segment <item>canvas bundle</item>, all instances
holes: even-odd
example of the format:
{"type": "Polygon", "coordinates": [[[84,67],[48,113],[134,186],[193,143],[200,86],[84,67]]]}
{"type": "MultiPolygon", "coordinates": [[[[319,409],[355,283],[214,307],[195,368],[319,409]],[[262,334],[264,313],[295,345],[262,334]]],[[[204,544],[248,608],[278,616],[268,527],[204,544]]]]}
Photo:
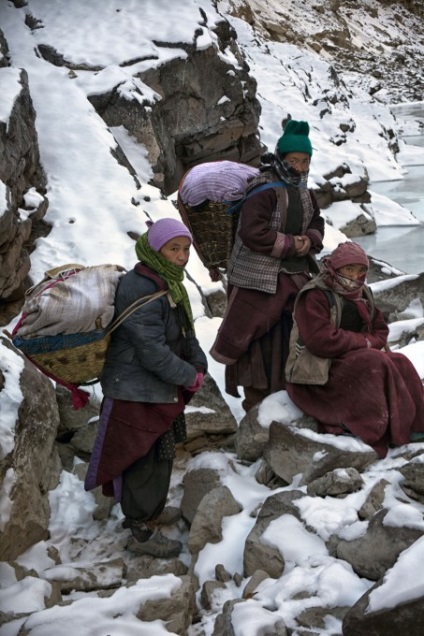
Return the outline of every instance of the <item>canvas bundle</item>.
{"type": "Polygon", "coordinates": [[[301,384],[324,385],[328,382],[329,374],[332,362],[331,358],[322,358],[311,353],[304,345],[300,343],[299,335],[295,325],[292,330],[291,335],[288,359],[286,363],[285,372],[286,381],[295,384],[301,384]]]}
{"type": "Polygon", "coordinates": [[[139,299],[124,312],[113,322],[115,293],[119,281],[126,269],[117,265],[101,265],[89,267],[73,264],[67,264],[48,271],[41,282],[27,291],[21,316],[10,337],[17,348],[46,375],[71,391],[74,407],[79,408],[87,402],[88,393],[77,389],[81,385],[86,385],[97,382],[103,367],[112,332],[132,313],[145,304],[167,292],[159,292],[139,299]]]}

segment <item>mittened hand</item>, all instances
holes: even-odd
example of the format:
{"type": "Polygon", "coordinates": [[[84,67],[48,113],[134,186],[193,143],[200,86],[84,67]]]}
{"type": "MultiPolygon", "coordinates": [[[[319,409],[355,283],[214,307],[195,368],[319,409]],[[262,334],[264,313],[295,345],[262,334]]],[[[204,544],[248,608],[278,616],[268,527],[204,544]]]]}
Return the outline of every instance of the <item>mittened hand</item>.
{"type": "Polygon", "coordinates": [[[201,387],[203,383],[204,379],[204,375],[202,372],[198,372],[196,376],[196,378],[194,382],[191,386],[187,387],[186,386],[186,390],[194,393],[198,391],[201,387]]]}

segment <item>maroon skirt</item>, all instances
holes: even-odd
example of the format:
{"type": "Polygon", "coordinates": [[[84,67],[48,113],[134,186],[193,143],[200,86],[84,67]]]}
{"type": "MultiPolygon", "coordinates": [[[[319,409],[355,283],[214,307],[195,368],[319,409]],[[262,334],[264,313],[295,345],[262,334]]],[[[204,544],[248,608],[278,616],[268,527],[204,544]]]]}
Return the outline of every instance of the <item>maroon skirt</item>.
{"type": "Polygon", "coordinates": [[[138,459],[146,455],[161,435],[169,431],[178,415],[184,411],[185,403],[180,391],[178,402],[165,404],[134,402],[105,398],[102,404],[99,423],[99,428],[90,460],[85,481],[85,489],[90,490],[100,485],[112,484],[114,480],[120,477],[124,471],[138,459]]]}

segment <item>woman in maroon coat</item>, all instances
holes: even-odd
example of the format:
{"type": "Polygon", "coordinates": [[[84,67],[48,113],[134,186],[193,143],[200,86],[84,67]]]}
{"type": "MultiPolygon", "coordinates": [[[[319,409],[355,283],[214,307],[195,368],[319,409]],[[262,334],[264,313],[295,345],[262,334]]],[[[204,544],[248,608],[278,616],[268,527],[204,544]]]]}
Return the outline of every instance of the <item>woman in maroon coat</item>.
{"type": "Polygon", "coordinates": [[[265,156],[258,176],[249,181],[247,192],[252,196],[243,203],[232,253],[228,265],[228,300],[226,312],[210,353],[215,360],[226,365],[226,392],[239,398],[238,387],[244,387],[243,409],[247,412],[269,395],[284,388],[284,365],[287,355],[295,296],[318,269],[315,257],[323,248],[324,221],[314,194],[307,186],[312,147],[309,137],[309,123],[302,121],[290,120],[285,126],[274,153],[265,156]]]}
{"type": "MultiPolygon", "coordinates": [[[[382,457],[386,456],[389,445],[400,445],[408,443],[415,434],[424,432],[424,395],[423,384],[415,368],[405,355],[387,350],[388,327],[380,310],[375,307],[365,282],[369,264],[367,256],[359,245],[348,242],[338,245],[331,256],[323,259],[321,273],[299,294],[294,313],[295,327],[298,331],[301,343],[315,356],[332,359],[328,380],[325,385],[287,382],[286,389],[293,402],[305,413],[315,418],[320,423],[322,432],[337,434],[349,434],[359,437],[368,444],[382,457]],[[328,290],[343,300],[339,327],[331,318],[331,310],[328,290]]],[[[293,370],[286,367],[286,378],[293,370]]]]}

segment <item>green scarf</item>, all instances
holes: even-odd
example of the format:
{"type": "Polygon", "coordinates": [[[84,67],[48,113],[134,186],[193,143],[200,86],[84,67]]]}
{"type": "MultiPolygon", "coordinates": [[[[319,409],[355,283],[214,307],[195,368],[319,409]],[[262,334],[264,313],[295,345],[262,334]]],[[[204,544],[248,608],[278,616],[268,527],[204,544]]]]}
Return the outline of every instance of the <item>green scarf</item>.
{"type": "Polygon", "coordinates": [[[194,333],[194,322],[190,303],[186,289],[183,283],[184,275],[184,269],[172,263],[159,253],[151,248],[148,242],[147,232],[140,236],[136,243],[135,249],[138,260],[152,269],[167,283],[172,299],[177,306],[181,302],[189,321],[194,333]]]}

